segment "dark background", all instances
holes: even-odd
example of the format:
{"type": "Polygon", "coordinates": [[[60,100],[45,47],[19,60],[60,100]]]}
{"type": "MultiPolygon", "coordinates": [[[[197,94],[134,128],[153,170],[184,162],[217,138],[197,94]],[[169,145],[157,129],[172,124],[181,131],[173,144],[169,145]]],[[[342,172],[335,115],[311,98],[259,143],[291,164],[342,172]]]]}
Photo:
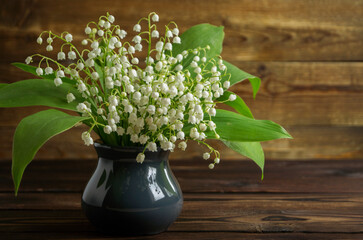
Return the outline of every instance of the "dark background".
{"type": "MultiPolygon", "coordinates": [[[[270,119],[282,125],[293,135],[294,140],[276,140],[263,144],[267,159],[291,160],[314,159],[362,159],[363,153],[363,0],[288,0],[254,1],[239,0],[217,1],[206,0],[192,1],[139,0],[127,1],[104,0],[72,1],[65,0],[59,1],[40,0],[36,1],[2,0],[0,6],[1,11],[0,26],[0,82],[9,83],[32,77],[9,64],[13,62],[23,62],[27,56],[36,52],[47,54],[44,43],[41,47],[36,42],[37,35],[44,30],[51,30],[57,33],[68,31],[73,34],[75,42],[79,45],[84,36],[84,28],[86,24],[109,12],[115,16],[116,22],[129,32],[137,20],[152,11],[158,12],[161,25],[173,20],[178,24],[181,32],[196,24],[207,23],[225,26],[225,40],[222,54],[223,58],[244,70],[262,78],[261,90],[254,101],[249,84],[240,84],[232,89],[246,101],[257,119],[270,119]]],[[[93,148],[84,146],[81,139],[82,127],[78,127],[53,138],[36,155],[36,159],[88,159],[97,158],[93,148]]],[[[10,161],[11,157],[12,136],[18,122],[24,117],[45,108],[39,107],[0,109],[0,160],[10,161]]],[[[184,159],[202,155],[203,148],[194,144],[184,153],[177,152],[171,155],[171,159],[184,159]]],[[[241,158],[237,154],[219,144],[223,160],[241,158]]]]}

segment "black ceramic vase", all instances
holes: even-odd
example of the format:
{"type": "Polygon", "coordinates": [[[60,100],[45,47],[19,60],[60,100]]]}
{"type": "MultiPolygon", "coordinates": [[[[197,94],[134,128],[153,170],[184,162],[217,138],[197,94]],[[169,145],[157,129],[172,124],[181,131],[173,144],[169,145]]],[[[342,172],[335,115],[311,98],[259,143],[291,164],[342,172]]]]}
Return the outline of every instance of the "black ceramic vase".
{"type": "Polygon", "coordinates": [[[125,235],[141,235],[156,234],[165,231],[174,222],[181,212],[183,201],[181,189],[170,168],[168,160],[169,152],[160,150],[157,152],[145,152],[145,161],[141,164],[136,162],[136,156],[144,148],[132,147],[112,147],[96,143],[94,145],[98,155],[98,165],[93,175],[89,181],[84,191],[82,198],[82,208],[89,221],[100,230],[106,233],[125,235]]]}

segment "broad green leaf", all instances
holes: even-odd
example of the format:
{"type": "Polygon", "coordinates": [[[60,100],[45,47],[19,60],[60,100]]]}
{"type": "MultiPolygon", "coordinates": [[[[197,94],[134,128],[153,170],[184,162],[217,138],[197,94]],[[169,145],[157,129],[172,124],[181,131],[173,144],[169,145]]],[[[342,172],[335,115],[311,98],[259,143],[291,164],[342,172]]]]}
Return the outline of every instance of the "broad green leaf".
{"type": "MultiPolygon", "coordinates": [[[[249,80],[252,86],[253,92],[253,98],[255,98],[258,91],[261,83],[261,79],[257,77],[245,72],[232,64],[226,61],[223,61],[225,66],[227,67],[227,73],[231,74],[231,78],[229,80],[231,84],[231,86],[247,79],[249,80]]],[[[222,82],[228,80],[228,77],[224,77],[223,79],[222,77],[222,82]]]]}
{"type": "Polygon", "coordinates": [[[265,160],[264,156],[264,152],[260,143],[258,142],[242,142],[228,141],[222,140],[222,141],[226,146],[240,154],[247,157],[251,159],[260,167],[262,172],[262,176],[261,179],[263,179],[264,166],[265,160]]]}
{"type": "Polygon", "coordinates": [[[26,167],[32,160],[37,152],[44,143],[52,137],[69,129],[78,123],[89,118],[86,117],[72,116],[57,110],[51,109],[36,113],[25,118],[20,122],[15,131],[13,143],[13,151],[12,172],[15,189],[15,194],[17,194],[23,173],[26,167]]]}
{"type": "Polygon", "coordinates": [[[223,103],[235,109],[236,111],[244,116],[251,118],[253,118],[253,116],[249,108],[243,100],[242,98],[235,94],[237,98],[233,101],[228,101],[229,96],[235,93],[227,91],[226,90],[223,95],[216,100],[219,101],[226,101],[223,103]]]}
{"type": "MultiPolygon", "coordinates": [[[[45,75],[45,74],[40,76],[38,75],[37,75],[36,71],[37,67],[34,66],[16,62],[17,63],[12,63],[12,65],[18,68],[23,70],[24,71],[32,74],[38,77],[45,79],[54,80],[56,76],[55,77],[55,73],[45,75]]],[[[64,78],[61,78],[63,82],[68,83],[75,83],[75,81],[67,77],[62,77],[64,78]]]]}
{"type": "Polygon", "coordinates": [[[76,89],[71,84],[65,83],[57,87],[55,86],[53,82],[45,79],[31,79],[29,80],[25,80],[6,85],[0,89],[0,107],[15,107],[32,106],[36,106],[36,105],[53,107],[71,110],[75,111],[78,103],[83,99],[76,89]],[[74,94],[76,100],[70,103],[67,103],[66,96],[69,92],[74,94]]]}
{"type": "MultiPolygon", "coordinates": [[[[207,55],[206,58],[209,59],[221,54],[224,35],[223,27],[221,26],[219,27],[208,24],[201,24],[193,26],[186,31],[180,36],[181,40],[181,44],[173,44],[172,54],[175,56],[181,53],[185,50],[194,49],[200,47],[205,48],[208,44],[211,50],[207,51],[207,55]]],[[[182,62],[183,67],[189,66],[191,62],[194,55],[190,53],[187,58],[182,62]]]]}
{"type": "MultiPolygon", "coordinates": [[[[257,120],[250,118],[244,116],[227,110],[217,109],[217,115],[211,118],[215,123],[217,127],[216,130],[219,135],[221,140],[235,141],[244,142],[255,142],[266,141],[283,138],[292,138],[286,130],[281,126],[271,121],[267,120],[257,120]]],[[[207,138],[216,138],[214,133],[207,132],[207,138]]]]}
{"type": "MultiPolygon", "coordinates": [[[[262,174],[261,179],[263,179],[264,163],[265,162],[264,153],[261,144],[258,142],[241,142],[231,141],[221,140],[226,146],[240,154],[247,157],[251,159],[261,168],[262,174]]],[[[253,118],[252,114],[247,106],[241,98],[237,96],[236,100],[231,102],[229,101],[224,103],[232,107],[239,113],[249,118],[253,118]]],[[[223,96],[217,100],[221,101],[227,100],[229,96],[234,93],[226,91],[223,96]]]]}
{"type": "Polygon", "coordinates": [[[7,86],[9,84],[4,83],[0,83],[0,89],[3,87],[7,86]]]}

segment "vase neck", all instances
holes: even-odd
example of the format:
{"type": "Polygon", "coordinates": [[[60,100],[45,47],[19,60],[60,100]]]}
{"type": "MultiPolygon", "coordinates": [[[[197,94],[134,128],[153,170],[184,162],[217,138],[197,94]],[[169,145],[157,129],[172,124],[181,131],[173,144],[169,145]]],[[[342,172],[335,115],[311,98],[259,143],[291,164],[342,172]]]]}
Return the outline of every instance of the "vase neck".
{"type": "MultiPolygon", "coordinates": [[[[116,161],[120,160],[121,161],[126,161],[135,162],[136,158],[139,153],[143,152],[144,148],[142,147],[121,147],[105,145],[98,143],[94,143],[94,146],[99,158],[116,161]]],[[[155,152],[147,151],[144,152],[145,156],[145,158],[144,162],[156,162],[167,161],[170,151],[165,151],[161,149],[157,149],[159,150],[155,152]]]]}

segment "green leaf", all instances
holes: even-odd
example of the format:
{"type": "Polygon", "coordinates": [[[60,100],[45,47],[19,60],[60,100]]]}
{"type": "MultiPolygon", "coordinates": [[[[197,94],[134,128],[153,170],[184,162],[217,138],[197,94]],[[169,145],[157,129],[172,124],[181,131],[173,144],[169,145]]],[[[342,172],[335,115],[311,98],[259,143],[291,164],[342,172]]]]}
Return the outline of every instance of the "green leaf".
{"type": "MultiPolygon", "coordinates": [[[[245,72],[232,64],[226,61],[223,61],[225,66],[227,67],[227,73],[231,74],[231,78],[229,80],[231,84],[231,86],[247,79],[249,80],[252,86],[253,92],[253,98],[255,98],[261,84],[261,79],[246,72],[245,72]]],[[[228,77],[226,75],[221,81],[222,83],[227,80],[228,80],[228,77]]]]}
{"type": "MultiPolygon", "coordinates": [[[[217,127],[216,130],[220,136],[221,140],[236,141],[243,142],[256,142],[265,141],[283,138],[292,138],[286,130],[281,126],[271,121],[267,120],[255,120],[227,110],[217,109],[217,113],[216,116],[212,117],[212,121],[214,121],[217,127]]],[[[214,133],[208,131],[206,134],[208,138],[216,138],[214,133]]]]}
{"type": "MultiPolygon", "coordinates": [[[[204,48],[208,45],[210,46],[210,50],[207,53],[206,58],[208,59],[212,58],[221,54],[224,36],[223,26],[218,27],[208,24],[200,24],[194,26],[190,28],[186,31],[180,36],[181,40],[181,44],[173,44],[172,54],[175,56],[185,50],[194,49],[200,47],[204,48]]],[[[183,67],[189,66],[192,61],[194,54],[189,54],[187,58],[182,62],[183,67]]]]}
{"type": "MultiPolygon", "coordinates": [[[[262,173],[261,180],[263,179],[264,164],[265,160],[264,156],[264,152],[260,143],[261,142],[241,142],[231,141],[221,140],[226,146],[240,154],[249,158],[253,160],[261,169],[262,173]]],[[[251,118],[254,118],[248,107],[245,103],[238,95],[235,101],[228,101],[224,103],[234,108],[236,111],[244,116],[251,118]]],[[[228,99],[230,95],[235,93],[226,91],[218,100],[220,101],[224,101],[228,99]]]]}
{"type": "Polygon", "coordinates": [[[232,92],[226,91],[225,91],[223,95],[216,100],[219,101],[227,101],[223,103],[235,109],[236,111],[244,116],[251,118],[254,118],[249,108],[242,98],[232,92]],[[232,95],[232,94],[236,95],[236,100],[232,101],[228,101],[230,95],[232,95]]]}
{"type": "MultiPolygon", "coordinates": [[[[36,72],[37,67],[29,65],[22,63],[21,63],[15,62],[17,63],[12,63],[12,65],[20,69],[21,69],[26,72],[30,73],[38,77],[40,77],[44,79],[53,80],[56,78],[55,73],[44,75],[39,76],[36,72]]],[[[64,78],[61,78],[63,82],[68,83],[75,83],[75,81],[67,77],[62,77],[64,78]]]]}
{"type": "Polygon", "coordinates": [[[7,86],[9,84],[4,83],[0,83],[0,89],[3,87],[7,86]]]}
{"type": "Polygon", "coordinates": [[[31,79],[29,80],[25,80],[6,85],[0,89],[0,107],[15,107],[32,106],[36,106],[36,105],[53,107],[71,110],[75,111],[78,103],[83,99],[76,89],[71,84],[65,83],[57,87],[55,86],[53,82],[45,79],[31,79]],[[70,103],[67,103],[66,96],[69,92],[73,93],[76,98],[76,100],[70,103]]]}
{"type": "Polygon", "coordinates": [[[264,152],[260,143],[258,142],[244,142],[226,141],[222,140],[222,141],[226,146],[240,154],[247,157],[251,159],[260,167],[262,172],[262,176],[261,179],[263,179],[264,166],[265,160],[264,156],[264,152]]]}
{"type": "Polygon", "coordinates": [[[51,109],[36,113],[25,118],[20,122],[15,131],[13,143],[13,151],[12,172],[15,189],[15,194],[17,194],[23,173],[26,167],[32,160],[37,152],[44,143],[52,137],[69,129],[78,123],[89,118],[85,117],[72,116],[57,110],[51,109]]]}

